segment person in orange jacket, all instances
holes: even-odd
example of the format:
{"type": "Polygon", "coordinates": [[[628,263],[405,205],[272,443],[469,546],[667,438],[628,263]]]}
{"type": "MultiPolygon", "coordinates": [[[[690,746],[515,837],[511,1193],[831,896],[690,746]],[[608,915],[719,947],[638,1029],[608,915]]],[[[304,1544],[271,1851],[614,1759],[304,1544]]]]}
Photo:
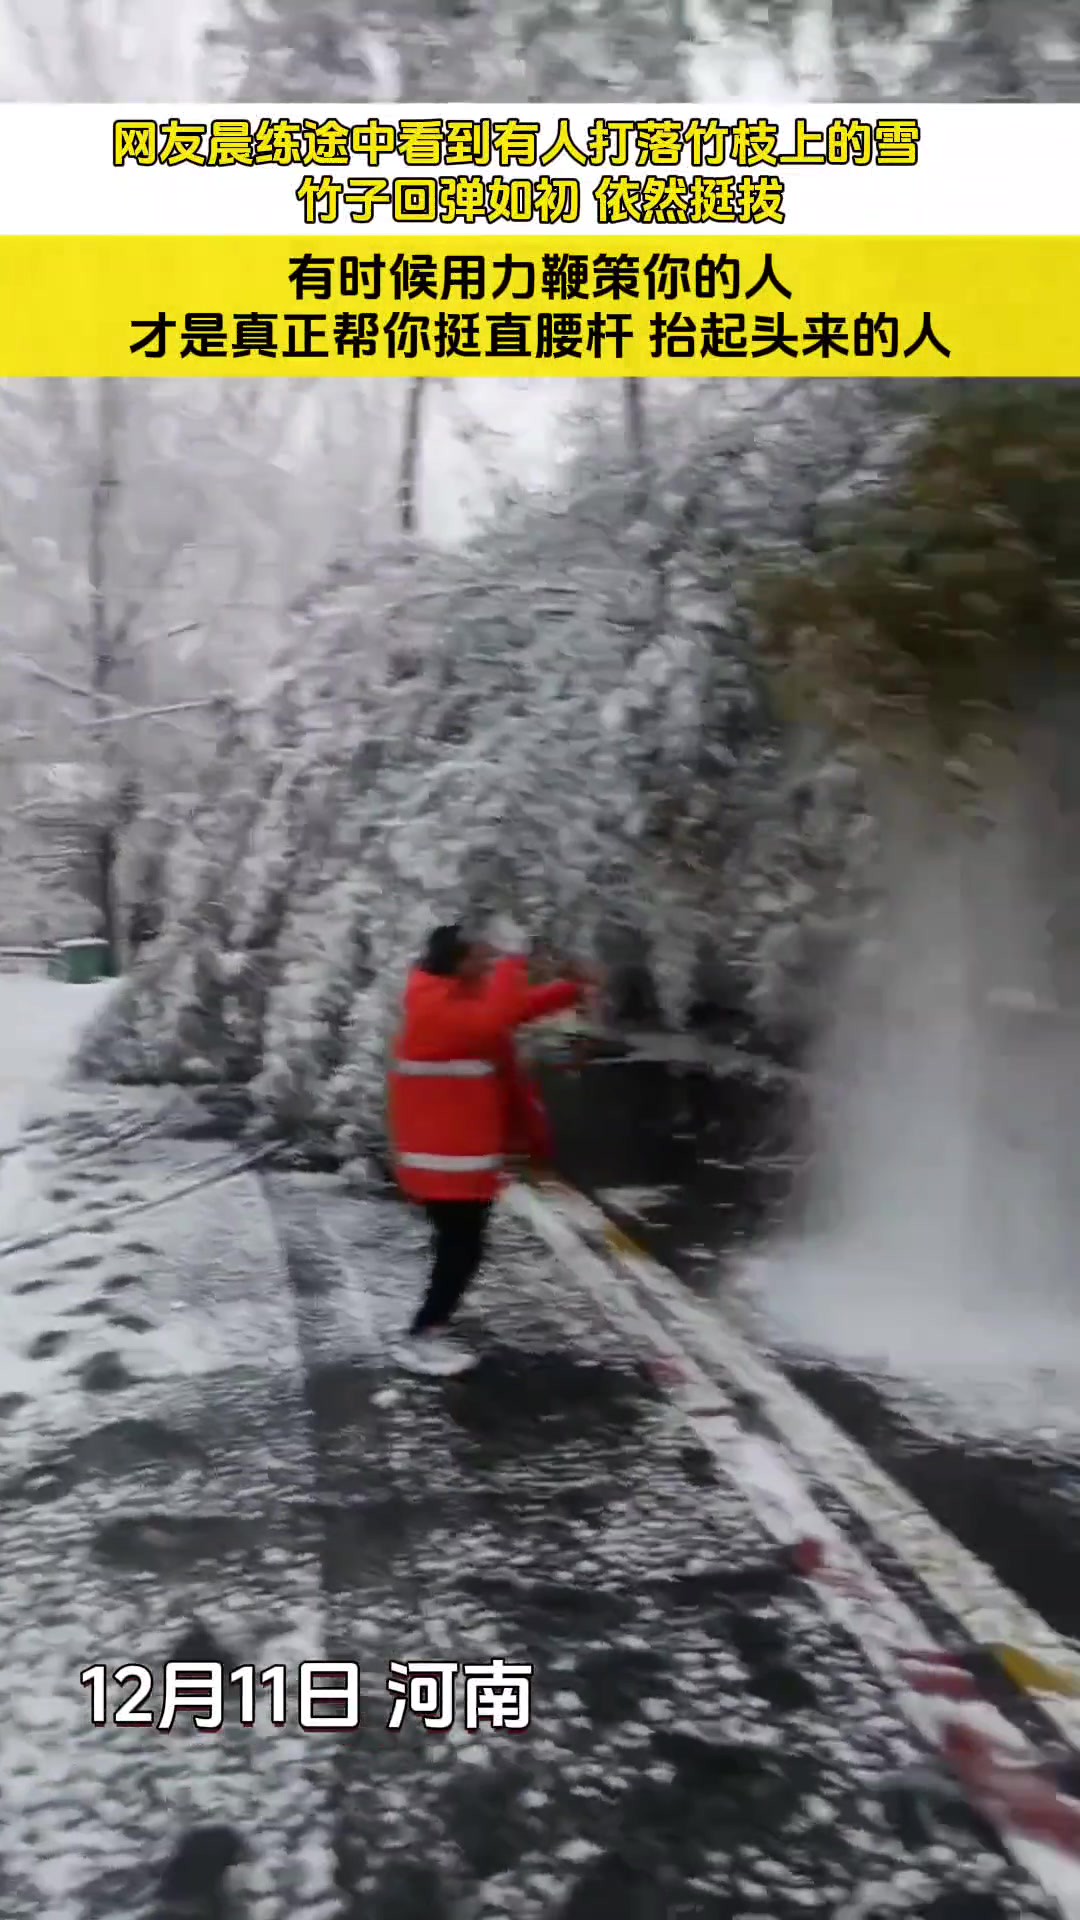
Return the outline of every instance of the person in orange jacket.
{"type": "Polygon", "coordinates": [[[512,1040],[517,1027],[579,1004],[586,988],[583,977],[530,987],[525,959],[509,954],[497,959],[489,947],[468,939],[458,924],[435,928],[419,964],[409,976],[389,1070],[388,1122],[395,1174],[405,1195],[425,1208],[433,1231],[433,1257],[427,1293],[398,1349],[398,1361],[410,1371],[443,1376],[464,1372],[477,1358],[445,1331],[481,1264],[491,1206],[506,1180],[506,1160],[521,1152],[538,1161],[550,1158],[551,1141],[542,1102],[518,1066],[512,1040]]]}

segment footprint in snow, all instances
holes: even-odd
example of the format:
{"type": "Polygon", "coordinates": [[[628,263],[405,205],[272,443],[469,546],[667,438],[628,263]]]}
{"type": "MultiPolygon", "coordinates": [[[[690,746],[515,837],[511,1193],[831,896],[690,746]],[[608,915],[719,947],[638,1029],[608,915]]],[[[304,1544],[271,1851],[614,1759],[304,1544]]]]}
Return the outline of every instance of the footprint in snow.
{"type": "Polygon", "coordinates": [[[48,1197],[49,1201],[54,1204],[63,1204],[75,1200],[78,1196],[74,1188],[68,1187],[56,1187],[49,1192],[48,1197]]]}
{"type": "Polygon", "coordinates": [[[143,1333],[153,1330],[153,1323],[145,1317],[135,1313],[111,1311],[109,1315],[110,1325],[135,1333],[143,1333]]]}
{"type": "Polygon", "coordinates": [[[78,1379],[84,1390],[90,1392],[111,1392],[135,1384],[135,1378],[124,1364],[120,1355],[111,1350],[105,1350],[92,1356],[76,1370],[78,1379]]]}
{"type": "Polygon", "coordinates": [[[71,1272],[86,1271],[96,1267],[100,1264],[100,1256],[97,1252],[71,1256],[60,1263],[60,1271],[71,1272]]]}
{"type": "Polygon", "coordinates": [[[19,1282],[12,1290],[13,1294],[20,1296],[36,1293],[53,1287],[56,1283],[52,1278],[35,1278],[19,1282]]]}
{"type": "Polygon", "coordinates": [[[113,1295],[126,1291],[133,1287],[137,1287],[142,1284],[141,1278],[135,1274],[119,1273],[106,1278],[102,1287],[102,1293],[113,1295]]]}
{"type": "Polygon", "coordinates": [[[183,1902],[207,1911],[221,1909],[226,1879],[231,1870],[248,1858],[248,1848],[239,1833],[232,1827],[222,1825],[194,1828],[184,1833],[177,1842],[162,1872],[159,1893],[162,1900],[183,1902]]]}
{"type": "Polygon", "coordinates": [[[122,1251],[136,1256],[154,1258],[159,1257],[159,1250],[151,1244],[140,1241],[124,1243],[122,1251]]]}
{"type": "Polygon", "coordinates": [[[27,1350],[28,1357],[35,1359],[47,1359],[52,1357],[63,1349],[70,1337],[69,1333],[62,1329],[53,1329],[40,1334],[31,1344],[27,1350]]]}

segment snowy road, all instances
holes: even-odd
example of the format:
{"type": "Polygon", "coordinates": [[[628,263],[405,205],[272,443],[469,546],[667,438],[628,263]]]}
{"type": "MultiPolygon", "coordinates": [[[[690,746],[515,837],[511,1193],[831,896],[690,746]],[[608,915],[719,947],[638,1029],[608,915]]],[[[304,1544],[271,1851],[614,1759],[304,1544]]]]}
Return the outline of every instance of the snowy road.
{"type": "Polygon", "coordinates": [[[444,1384],[404,1380],[388,1366],[387,1343],[414,1301],[423,1252],[418,1221],[390,1197],[349,1198],[322,1176],[245,1170],[182,1094],[31,1090],[32,1058],[11,1077],[40,1114],[0,1190],[0,1629],[7,1652],[0,1688],[0,1912],[8,1920],[486,1920],[735,1920],[878,1920],[899,1896],[915,1920],[1041,1920],[1055,1910],[956,1796],[932,1804],[908,1769],[926,1756],[886,1688],[680,1413],[613,1292],[609,1309],[510,1218],[500,1224],[495,1263],[472,1311],[487,1357],[475,1376],[444,1384]],[[452,1726],[432,1733],[411,1713],[391,1731],[391,1661],[469,1666],[479,1682],[499,1660],[532,1668],[529,1728],[464,1725],[460,1670],[452,1726]],[[226,1687],[221,1731],[160,1727],[166,1661],[189,1661],[217,1675],[282,1666],[291,1676],[283,1724],[272,1724],[268,1693],[246,1725],[241,1686],[226,1687]],[[299,1661],[355,1663],[361,1724],[299,1730],[295,1670],[299,1661]],[[94,1726],[85,1668],[148,1667],[150,1726],[113,1724],[133,1686],[105,1680],[105,1725],[94,1726]]]}
{"type": "Polygon", "coordinates": [[[775,1550],[740,1490],[717,1471],[644,1368],[638,1339],[509,1220],[477,1307],[489,1354],[476,1376],[444,1385],[402,1380],[386,1368],[386,1340],[413,1300],[422,1251],[416,1220],[390,1199],[350,1200],[319,1176],[239,1174],[179,1200],[165,1198],[200,1164],[213,1176],[227,1147],[155,1134],[163,1103],[143,1096],[78,1097],[74,1110],[38,1131],[20,1228],[73,1230],[3,1262],[0,1629],[10,1650],[0,1687],[0,1912],[14,1920],[119,1920],[119,1916],[221,1916],[219,1877],[230,1860],[251,1919],[433,1920],[513,1914],[524,1920],[730,1920],[733,1915],[868,1920],[897,1885],[920,1920],[1036,1920],[1053,1910],[962,1809],[921,1839],[911,1794],[895,1785],[920,1748],[861,1655],[775,1550]],[[158,1670],[169,1657],[262,1667],[312,1658],[358,1663],[363,1723],[352,1731],[238,1724],[234,1702],[221,1733],[93,1726],[79,1671],[126,1660],[158,1670]],[[445,1733],[388,1726],[390,1660],[532,1666],[532,1725],[523,1733],[457,1722],[445,1733]]]}
{"type": "MultiPolygon", "coordinates": [[[[860,1361],[848,1340],[844,1359],[830,1355],[824,1333],[817,1350],[793,1338],[782,1352],[785,1370],[904,1487],[1062,1635],[1080,1645],[1080,1386],[1070,1326],[1062,1322],[1055,1366],[1024,1371],[1019,1324],[1010,1347],[1004,1328],[1000,1355],[982,1372],[960,1352],[943,1350],[929,1320],[921,1379],[888,1367],[871,1351],[860,1361]]],[[[786,1194],[791,1176],[781,1101],[776,1090],[738,1078],[686,1082],[654,1064],[587,1068],[585,1078],[550,1074],[548,1092],[558,1117],[566,1172],[697,1294],[728,1288],[765,1232],[765,1225],[786,1194]]],[[[776,1322],[763,1322],[753,1293],[743,1304],[756,1330],[776,1338],[776,1322]]],[[[803,1318],[812,1325],[812,1307],[802,1301],[803,1318]]],[[[1031,1303],[1026,1297],[1019,1318],[1029,1318],[1031,1303]]]]}

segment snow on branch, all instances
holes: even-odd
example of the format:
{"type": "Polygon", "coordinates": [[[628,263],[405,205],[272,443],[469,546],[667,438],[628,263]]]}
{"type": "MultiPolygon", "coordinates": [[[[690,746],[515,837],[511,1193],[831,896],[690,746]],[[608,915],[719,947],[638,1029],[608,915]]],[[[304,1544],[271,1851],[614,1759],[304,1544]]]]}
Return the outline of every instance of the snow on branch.
{"type": "Polygon", "coordinates": [[[413,540],[373,546],[354,567],[338,562],[296,607],[275,671],[223,716],[200,800],[172,849],[166,926],[97,1051],[128,1072],[182,1073],[185,1059],[214,1062],[221,1073],[250,1080],[263,1124],[355,1148],[381,1125],[381,1053],[403,972],[431,920],[511,911],[550,952],[635,939],[649,956],[671,1021],[683,1018],[701,953],[724,965],[749,999],[756,968],[754,926],[809,911],[818,894],[804,874],[776,733],[754,677],[751,625],[738,582],[762,539],[788,539],[807,505],[849,462],[849,416],[870,403],[827,388],[807,396],[786,383],[731,420],[674,401],[650,421],[649,486],[644,496],[618,410],[565,462],[557,494],[507,491],[465,547],[453,553],[413,540]]]}

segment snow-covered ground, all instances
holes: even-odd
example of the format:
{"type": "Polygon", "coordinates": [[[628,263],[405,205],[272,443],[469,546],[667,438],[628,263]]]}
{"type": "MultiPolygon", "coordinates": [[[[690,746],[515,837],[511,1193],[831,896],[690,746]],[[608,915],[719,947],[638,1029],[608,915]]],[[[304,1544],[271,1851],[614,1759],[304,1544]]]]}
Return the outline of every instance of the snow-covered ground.
{"type": "MultiPolygon", "coordinates": [[[[395,1376],[387,1345],[414,1303],[424,1263],[423,1224],[388,1196],[353,1199],[322,1176],[253,1173],[237,1148],[187,1137],[194,1110],[178,1093],[34,1085],[30,1045],[21,1034],[16,1081],[28,1123],[21,1189],[0,1233],[0,1783],[0,1905],[7,1920],[153,1920],[175,1913],[210,1920],[223,1865],[234,1862],[250,1920],[416,1920],[457,1913],[483,1920],[582,1920],[595,1912],[868,1920],[897,1886],[912,1917],[939,1920],[974,1892],[982,1920],[1048,1920],[1052,1909],[961,1806],[912,1835],[909,1769],[921,1751],[891,1694],[777,1551],[744,1488],[714,1467],[656,1381],[615,1291],[607,1311],[515,1222],[498,1226],[492,1263],[466,1315],[490,1356],[473,1377],[443,1385],[395,1376]],[[219,1734],[94,1725],[80,1673],[93,1664],[145,1663],[157,1681],[168,1657],[257,1668],[318,1658],[357,1661],[365,1690],[359,1729],[301,1733],[292,1696],[287,1725],[227,1721],[219,1734]],[[528,1732],[387,1728],[389,1660],[531,1664],[533,1712],[528,1732]]],[[[38,1056],[41,1073],[58,1073],[65,1046],[54,1030],[38,1056]]],[[[110,1710],[131,1692],[109,1683],[110,1710]]]]}
{"type": "MultiPolygon", "coordinates": [[[[108,991],[13,978],[0,982],[0,1067],[7,1145],[24,1125],[23,1145],[0,1162],[0,1634],[6,1647],[0,1706],[4,1818],[0,1904],[12,1920],[106,1920],[153,1911],[171,1854],[187,1848],[186,1885],[221,1871],[213,1834],[241,1833],[253,1853],[245,1868],[253,1913],[267,1920],[334,1913],[325,1793],[306,1739],[291,1729],[228,1727],[215,1738],[182,1727],[167,1740],[138,1728],[94,1727],[80,1675],[91,1664],[145,1663],[159,1674],[169,1655],[271,1664],[318,1657],[323,1645],[318,1555],[290,1520],[290,1503],[308,1498],[312,1468],[291,1292],[276,1236],[257,1183],[228,1149],[175,1137],[192,1115],[181,1095],[62,1086],[63,1068],[81,1029],[108,991]]],[[[111,1712],[130,1689],[110,1689],[111,1712]]]]}

